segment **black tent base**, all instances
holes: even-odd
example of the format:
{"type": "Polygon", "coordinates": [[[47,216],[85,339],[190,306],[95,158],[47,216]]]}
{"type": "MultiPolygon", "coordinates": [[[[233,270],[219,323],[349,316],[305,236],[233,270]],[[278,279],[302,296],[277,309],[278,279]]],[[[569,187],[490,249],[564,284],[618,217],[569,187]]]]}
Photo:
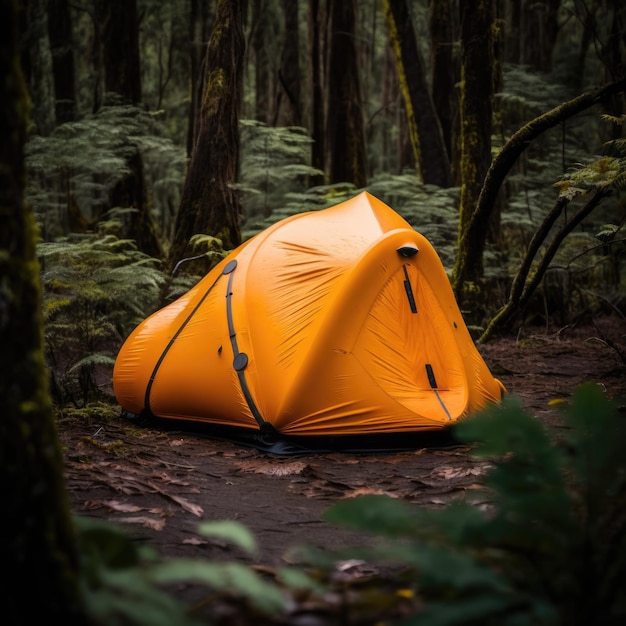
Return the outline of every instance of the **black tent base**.
{"type": "Polygon", "coordinates": [[[121,417],[129,420],[136,424],[165,431],[182,431],[213,439],[232,442],[245,446],[255,448],[266,453],[283,456],[292,456],[334,452],[367,453],[396,452],[426,448],[444,448],[455,447],[461,444],[454,436],[453,430],[449,428],[411,432],[366,434],[334,436],[315,436],[285,437],[272,428],[255,430],[217,425],[205,422],[159,418],[147,413],[136,414],[122,411],[121,417]]]}

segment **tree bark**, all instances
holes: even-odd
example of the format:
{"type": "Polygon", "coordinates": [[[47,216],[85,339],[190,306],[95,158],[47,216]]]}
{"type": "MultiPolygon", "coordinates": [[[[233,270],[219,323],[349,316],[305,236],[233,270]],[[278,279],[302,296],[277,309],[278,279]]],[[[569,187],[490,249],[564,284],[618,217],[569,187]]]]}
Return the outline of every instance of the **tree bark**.
{"type": "Polygon", "coordinates": [[[17,36],[16,3],[12,0],[0,0],[0,108],[0,288],[0,397],[2,401],[2,418],[0,422],[0,453],[3,491],[1,560],[6,575],[3,581],[3,621],[8,624],[60,623],[70,625],[85,623],[78,579],[79,566],[71,515],[63,478],[63,461],[50,401],[43,351],[41,288],[35,250],[35,222],[24,201],[25,176],[23,151],[28,120],[28,97],[20,69],[17,36]]]}
{"type": "Polygon", "coordinates": [[[398,77],[407,115],[409,134],[416,162],[424,183],[448,188],[451,183],[450,165],[439,121],[430,95],[421,54],[417,42],[406,0],[384,0],[383,5],[391,43],[395,58],[398,77]]]}
{"type": "Polygon", "coordinates": [[[455,164],[457,151],[456,140],[459,131],[458,114],[458,98],[456,86],[460,79],[460,71],[453,52],[454,43],[458,38],[458,27],[450,5],[450,0],[430,0],[430,8],[429,23],[432,51],[431,55],[433,104],[442,130],[443,140],[452,170],[455,164]]]}
{"type": "Polygon", "coordinates": [[[255,119],[268,125],[271,119],[270,78],[270,63],[267,45],[268,32],[267,23],[269,13],[267,0],[253,0],[251,34],[250,39],[255,60],[254,68],[255,80],[255,119]]]}
{"type": "MultiPolygon", "coordinates": [[[[234,186],[237,181],[239,162],[239,111],[242,92],[243,66],[245,46],[243,23],[245,12],[245,2],[232,2],[228,0],[218,0],[215,23],[208,45],[205,62],[205,82],[197,136],[188,169],[176,222],[174,238],[168,257],[168,264],[171,269],[182,259],[197,255],[197,251],[191,249],[189,243],[191,237],[196,234],[204,234],[219,238],[225,250],[233,249],[241,243],[240,223],[242,212],[238,196],[234,186]]],[[[184,269],[188,271],[198,268],[191,265],[184,269]]]]}
{"type": "Polygon", "coordinates": [[[117,181],[109,195],[109,205],[114,208],[132,208],[136,210],[125,221],[126,226],[124,236],[134,240],[139,250],[154,258],[161,259],[163,255],[162,247],[157,234],[157,230],[150,209],[150,202],[147,195],[142,154],[137,148],[127,159],[128,173],[117,181]]]}
{"type": "Polygon", "coordinates": [[[31,116],[35,126],[35,132],[44,136],[49,135],[56,126],[55,101],[55,94],[52,67],[52,58],[48,33],[48,20],[47,3],[43,0],[23,0],[21,7],[21,34],[22,62],[32,102],[31,116]]]}
{"type": "Polygon", "coordinates": [[[187,156],[191,156],[198,131],[199,120],[201,105],[201,97],[204,86],[204,71],[203,61],[206,55],[206,43],[209,37],[209,26],[212,16],[209,15],[208,4],[205,0],[191,0],[190,23],[190,76],[191,102],[189,110],[187,129],[187,156]]]}
{"type": "MultiPolygon", "coordinates": [[[[469,231],[468,226],[473,215],[483,180],[491,159],[492,98],[493,94],[493,62],[491,33],[494,27],[493,20],[493,0],[473,0],[461,3],[461,36],[462,58],[461,103],[461,157],[460,170],[461,188],[459,212],[459,242],[456,265],[463,264],[480,238],[485,239],[489,221],[483,220],[480,231],[469,231]]],[[[468,265],[468,273],[465,279],[477,282],[482,276],[482,266],[468,265]]],[[[462,306],[462,294],[457,292],[457,298],[462,306]]]]}
{"type": "Polygon", "coordinates": [[[299,30],[298,3],[291,0],[281,0],[284,17],[284,38],[277,87],[274,126],[302,126],[300,87],[299,40],[299,30]]]}
{"type": "Polygon", "coordinates": [[[543,72],[550,72],[552,68],[552,55],[559,30],[558,15],[561,0],[544,0],[540,3],[533,0],[523,0],[521,12],[520,47],[520,57],[518,63],[522,65],[527,65],[543,72]]]}
{"type": "Polygon", "coordinates": [[[76,116],[76,95],[72,24],[69,2],[68,0],[49,0],[48,9],[48,28],[52,58],[55,98],[56,123],[61,124],[75,120],[76,116]]]}
{"type": "Polygon", "coordinates": [[[104,64],[104,83],[105,93],[115,93],[126,101],[134,104],[141,103],[141,73],[139,49],[139,25],[137,11],[137,0],[96,0],[96,9],[97,25],[102,31],[102,56],[104,64]]]}
{"type": "MultiPolygon", "coordinates": [[[[325,118],[323,88],[324,81],[323,72],[323,56],[325,30],[322,26],[324,22],[318,0],[309,0],[308,27],[309,73],[309,80],[311,97],[310,114],[310,125],[312,142],[311,155],[311,165],[324,173],[326,168],[325,155],[325,143],[324,122],[325,118]]],[[[309,179],[312,186],[324,184],[324,175],[309,179]]]]}
{"type": "Polygon", "coordinates": [[[453,274],[453,287],[458,300],[462,301],[462,292],[465,282],[478,280],[482,277],[483,265],[483,256],[486,240],[486,227],[495,204],[498,192],[506,176],[519,156],[533,140],[542,133],[597,103],[624,91],[626,87],[626,77],[581,95],[556,107],[531,121],[513,134],[494,159],[487,172],[476,204],[476,208],[471,216],[467,225],[460,233],[459,250],[453,274]]]}
{"type": "Polygon", "coordinates": [[[356,0],[329,0],[330,41],[329,46],[327,89],[328,98],[326,131],[327,135],[327,158],[329,183],[347,182],[352,183],[359,189],[367,185],[367,164],[359,74],[359,67],[355,42],[356,0]]]}

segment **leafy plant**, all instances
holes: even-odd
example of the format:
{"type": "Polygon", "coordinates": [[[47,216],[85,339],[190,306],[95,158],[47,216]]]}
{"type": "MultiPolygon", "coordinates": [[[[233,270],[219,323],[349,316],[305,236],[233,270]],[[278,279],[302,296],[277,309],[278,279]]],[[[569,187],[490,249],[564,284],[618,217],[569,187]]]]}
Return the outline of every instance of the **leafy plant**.
{"type": "Polygon", "coordinates": [[[138,251],[132,241],[120,239],[113,235],[105,233],[66,237],[55,242],[40,243],[38,247],[44,296],[44,323],[45,353],[51,376],[51,389],[54,400],[60,405],[71,403],[77,406],[97,399],[101,396],[100,382],[109,386],[114,357],[123,340],[138,323],[157,308],[157,301],[164,278],[153,259],[138,251]]]}
{"type": "Polygon", "coordinates": [[[102,107],[99,111],[80,120],[58,126],[50,136],[31,135],[25,149],[25,161],[29,174],[26,194],[35,214],[43,238],[48,241],[67,234],[73,220],[80,219],[89,224],[96,222],[111,208],[110,195],[115,186],[130,173],[129,160],[137,151],[141,154],[143,166],[142,171],[155,215],[163,233],[168,234],[173,222],[173,207],[178,205],[184,170],[184,151],[167,137],[158,115],[133,106],[121,105],[102,107]]]}
{"type": "Polygon", "coordinates": [[[293,127],[270,127],[258,121],[242,119],[240,123],[240,130],[242,149],[241,179],[238,187],[241,192],[248,220],[269,217],[275,209],[282,207],[288,194],[305,188],[309,177],[324,174],[310,165],[310,148],[312,141],[303,128],[293,127]]]}
{"type": "Polygon", "coordinates": [[[371,534],[376,540],[373,546],[334,553],[333,558],[359,558],[398,565],[403,579],[423,601],[423,607],[402,624],[440,626],[457,624],[506,625],[618,625],[626,620],[626,603],[622,593],[626,580],[626,542],[623,531],[626,526],[626,422],[614,403],[610,402],[598,386],[590,383],[580,386],[564,412],[566,431],[559,443],[537,419],[523,411],[519,399],[512,397],[457,426],[457,435],[463,441],[476,443],[474,454],[491,459],[494,464],[483,485],[492,499],[485,511],[467,503],[456,503],[441,510],[425,509],[384,496],[365,496],[336,504],[327,511],[326,518],[333,523],[371,534]]]}
{"type": "MultiPolygon", "coordinates": [[[[149,548],[136,545],[124,532],[111,524],[77,516],[78,545],[81,559],[81,582],[90,624],[124,624],[128,626],[195,626],[208,623],[176,597],[175,586],[184,582],[206,590],[215,614],[222,608],[226,597],[249,607],[245,609],[251,615],[274,616],[285,609],[286,600],[279,586],[267,580],[248,566],[234,562],[212,562],[198,559],[163,558],[149,548]],[[214,594],[222,593],[222,607],[219,606],[214,594]]],[[[217,538],[232,544],[250,555],[256,551],[256,540],[244,526],[236,522],[203,522],[198,530],[201,536],[217,538]]],[[[243,612],[243,607],[239,606],[239,612],[243,612]]]]}

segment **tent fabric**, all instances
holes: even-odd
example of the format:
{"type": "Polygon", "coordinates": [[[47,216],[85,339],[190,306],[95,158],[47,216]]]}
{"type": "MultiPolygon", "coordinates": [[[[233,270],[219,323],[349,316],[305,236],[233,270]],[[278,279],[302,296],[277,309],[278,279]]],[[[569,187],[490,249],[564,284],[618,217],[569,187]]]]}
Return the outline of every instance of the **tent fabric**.
{"type": "Polygon", "coordinates": [[[443,430],[490,403],[499,401],[505,390],[501,382],[493,377],[468,332],[441,261],[431,244],[391,208],[365,191],[351,199],[328,209],[299,214],[282,220],[239,246],[183,296],[146,319],[131,333],[118,354],[112,379],[118,404],[127,412],[236,428],[244,431],[276,433],[285,437],[335,437],[443,430]]]}

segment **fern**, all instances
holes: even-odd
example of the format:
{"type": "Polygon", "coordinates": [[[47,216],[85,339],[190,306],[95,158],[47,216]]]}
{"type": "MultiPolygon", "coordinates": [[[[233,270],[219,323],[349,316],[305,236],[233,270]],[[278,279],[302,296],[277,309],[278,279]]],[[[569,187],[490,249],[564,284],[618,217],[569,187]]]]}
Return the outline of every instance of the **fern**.
{"type": "Polygon", "coordinates": [[[324,174],[310,165],[310,148],[312,140],[301,127],[269,127],[260,122],[252,120],[240,120],[240,127],[242,147],[241,179],[238,188],[242,194],[242,202],[245,207],[247,219],[266,218],[283,205],[285,196],[290,192],[305,188],[308,177],[324,174]]]}
{"type": "Polygon", "coordinates": [[[25,148],[25,161],[29,174],[27,190],[27,198],[32,205],[44,239],[49,240],[66,235],[69,206],[74,203],[87,221],[104,213],[109,209],[109,193],[116,183],[129,173],[128,161],[137,151],[141,153],[147,190],[153,190],[151,201],[166,233],[171,206],[177,203],[182,185],[185,159],[184,151],[169,139],[156,116],[136,107],[124,105],[103,107],[96,113],[78,121],[59,125],[49,137],[31,136],[25,148]]]}
{"type": "MultiPolygon", "coordinates": [[[[76,517],[81,568],[80,582],[89,618],[95,624],[125,624],[142,626],[196,626],[205,622],[194,616],[193,611],[177,600],[174,592],[170,590],[181,584],[192,585],[207,596],[201,602],[209,607],[214,601],[215,592],[222,592],[252,606],[251,614],[269,619],[285,611],[286,600],[277,585],[265,579],[252,568],[236,562],[215,563],[198,559],[162,558],[149,549],[139,546],[114,525],[81,517],[76,517]]],[[[202,524],[199,530],[200,535],[219,538],[251,553],[256,542],[247,529],[236,522],[219,522],[202,524]]],[[[217,606],[214,611],[217,616],[221,607],[217,606]]]]}
{"type": "Polygon", "coordinates": [[[53,397],[60,406],[69,402],[78,405],[92,401],[102,395],[101,384],[108,390],[114,357],[125,338],[138,323],[157,308],[159,295],[164,279],[154,260],[139,252],[132,241],[119,239],[111,234],[70,236],[60,241],[39,243],[38,254],[42,269],[42,282],[44,294],[44,333],[46,345],[46,358],[51,372],[53,397]]]}

